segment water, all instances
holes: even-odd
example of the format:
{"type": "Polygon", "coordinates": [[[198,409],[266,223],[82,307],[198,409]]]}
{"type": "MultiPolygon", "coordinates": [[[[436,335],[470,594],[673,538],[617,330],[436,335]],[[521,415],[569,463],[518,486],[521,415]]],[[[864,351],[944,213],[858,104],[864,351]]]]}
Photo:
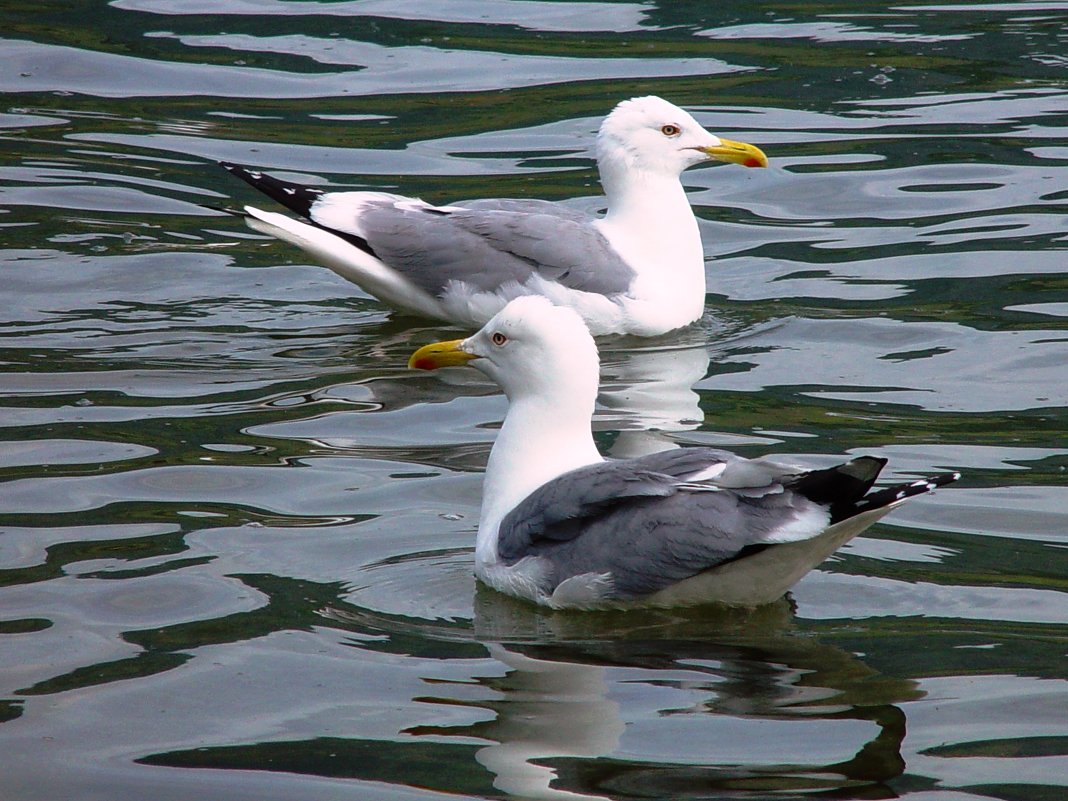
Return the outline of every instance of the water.
{"type": "Polygon", "coordinates": [[[1068,5],[1061,3],[865,5],[854,3],[335,2],[120,0],[0,9],[0,179],[0,796],[13,799],[780,798],[1057,800],[1068,794],[1068,565],[1068,374],[1068,88],[1068,5]],[[717,444],[748,455],[778,453],[818,466],[855,452],[888,456],[892,479],[959,468],[962,482],[900,509],[802,581],[786,601],[751,613],[721,610],[582,615],[541,612],[476,587],[470,573],[482,468],[505,404],[477,375],[455,384],[404,369],[415,346],[462,331],[390,313],[287,245],[258,237],[209,207],[259,201],[211,160],[228,159],[326,185],[383,188],[439,201],[484,195],[546,197],[598,209],[589,141],[601,118],[619,98],[655,92],[690,108],[711,130],[763,146],[774,165],[764,172],[721,166],[685,174],[705,237],[710,293],[702,324],[657,342],[607,341],[596,438],[617,456],[680,444],[717,444]]]}

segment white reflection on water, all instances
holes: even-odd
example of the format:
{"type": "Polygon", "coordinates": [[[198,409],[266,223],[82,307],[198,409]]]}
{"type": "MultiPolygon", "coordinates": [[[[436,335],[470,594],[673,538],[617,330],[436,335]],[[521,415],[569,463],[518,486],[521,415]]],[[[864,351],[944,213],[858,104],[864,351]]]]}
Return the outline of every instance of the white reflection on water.
{"type": "Polygon", "coordinates": [[[112,0],[111,5],[125,10],[166,15],[232,14],[237,15],[331,16],[340,18],[361,17],[458,23],[516,25],[539,31],[578,32],[608,31],[625,32],[648,26],[645,17],[652,5],[647,3],[589,2],[544,2],[540,0],[456,0],[425,6],[399,0],[341,0],[327,4],[297,0],[231,0],[221,3],[216,0],[112,0]]]}
{"type": "Polygon", "coordinates": [[[475,759],[495,775],[493,784],[497,789],[518,797],[542,799],[575,799],[606,798],[552,787],[557,775],[553,768],[539,762],[559,757],[586,758],[603,756],[614,752],[625,729],[618,703],[609,699],[604,667],[530,658],[498,644],[488,644],[490,654],[511,670],[505,682],[499,682],[494,686],[504,694],[504,702],[497,705],[498,717],[482,736],[498,742],[479,750],[475,759]]]}

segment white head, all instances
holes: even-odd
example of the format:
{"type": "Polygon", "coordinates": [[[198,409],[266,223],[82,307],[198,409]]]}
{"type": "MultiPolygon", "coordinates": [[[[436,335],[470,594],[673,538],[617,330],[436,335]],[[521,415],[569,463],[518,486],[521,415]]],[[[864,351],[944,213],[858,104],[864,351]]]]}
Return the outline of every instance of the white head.
{"type": "Polygon", "coordinates": [[[419,349],[409,360],[409,367],[426,369],[467,364],[478,369],[496,382],[511,401],[536,397],[550,402],[557,398],[568,398],[568,406],[585,401],[591,410],[598,388],[599,363],[596,345],[581,317],[573,309],[557,306],[543,296],[524,296],[512,300],[474,335],[466,339],[431,344],[419,349]]]}
{"type": "Polygon", "coordinates": [[[646,96],[623,101],[603,120],[597,139],[597,158],[604,178],[605,172],[633,171],[677,175],[690,166],[710,160],[726,161],[753,167],[767,167],[767,158],[759,149],[749,144],[723,139],[705,130],[688,112],[656,96],[646,96]]]}

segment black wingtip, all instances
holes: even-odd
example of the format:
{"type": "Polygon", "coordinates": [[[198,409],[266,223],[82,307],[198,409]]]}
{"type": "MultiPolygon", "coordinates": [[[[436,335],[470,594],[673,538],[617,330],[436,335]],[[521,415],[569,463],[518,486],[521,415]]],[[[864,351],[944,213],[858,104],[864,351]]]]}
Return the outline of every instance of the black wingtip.
{"type": "Polygon", "coordinates": [[[252,171],[251,169],[242,165],[231,162],[219,160],[221,161],[217,161],[217,165],[234,175],[248,174],[252,171]]]}
{"type": "Polygon", "coordinates": [[[257,170],[251,169],[230,162],[218,161],[219,166],[292,211],[307,219],[311,219],[311,208],[322,195],[323,190],[292,182],[284,181],[257,170]]]}
{"type": "Polygon", "coordinates": [[[887,462],[886,458],[867,456],[862,456],[835,467],[804,474],[795,481],[793,488],[811,501],[829,506],[831,516],[831,523],[835,523],[862,513],[887,506],[917,495],[923,494],[959,480],[961,475],[957,472],[939,474],[911,482],[898,484],[872,491],[874,483],[887,462]]]}
{"type": "Polygon", "coordinates": [[[858,501],[850,516],[894,504],[912,497],[928,493],[938,488],[960,480],[962,474],[958,472],[951,472],[930,476],[910,482],[895,485],[872,492],[858,501]]]}
{"type": "Polygon", "coordinates": [[[837,472],[854,478],[859,481],[867,483],[869,488],[888,463],[888,459],[882,457],[862,456],[851,460],[835,468],[837,472]]]}
{"type": "Polygon", "coordinates": [[[828,505],[832,513],[832,519],[848,517],[855,503],[864,497],[872,487],[879,474],[888,461],[881,457],[862,456],[831,468],[812,471],[799,476],[793,485],[793,489],[815,503],[828,505]]]}
{"type": "Polygon", "coordinates": [[[277,202],[319,227],[337,236],[376,258],[377,254],[368,241],[362,236],[321,225],[312,215],[312,207],[325,194],[324,190],[278,179],[263,172],[226,161],[218,161],[218,165],[277,202]]]}

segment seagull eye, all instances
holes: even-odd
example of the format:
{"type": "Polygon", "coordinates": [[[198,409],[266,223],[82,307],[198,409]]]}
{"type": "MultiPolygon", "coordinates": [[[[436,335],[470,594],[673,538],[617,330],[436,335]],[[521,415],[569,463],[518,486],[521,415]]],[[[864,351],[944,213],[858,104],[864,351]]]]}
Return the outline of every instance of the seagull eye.
{"type": "Polygon", "coordinates": [[[673,137],[679,135],[681,132],[680,126],[673,124],[665,124],[660,129],[662,134],[668,137],[673,137]]]}
{"type": "Polygon", "coordinates": [[[491,337],[492,343],[497,346],[502,346],[509,340],[504,334],[499,332],[495,332],[491,337]]]}

